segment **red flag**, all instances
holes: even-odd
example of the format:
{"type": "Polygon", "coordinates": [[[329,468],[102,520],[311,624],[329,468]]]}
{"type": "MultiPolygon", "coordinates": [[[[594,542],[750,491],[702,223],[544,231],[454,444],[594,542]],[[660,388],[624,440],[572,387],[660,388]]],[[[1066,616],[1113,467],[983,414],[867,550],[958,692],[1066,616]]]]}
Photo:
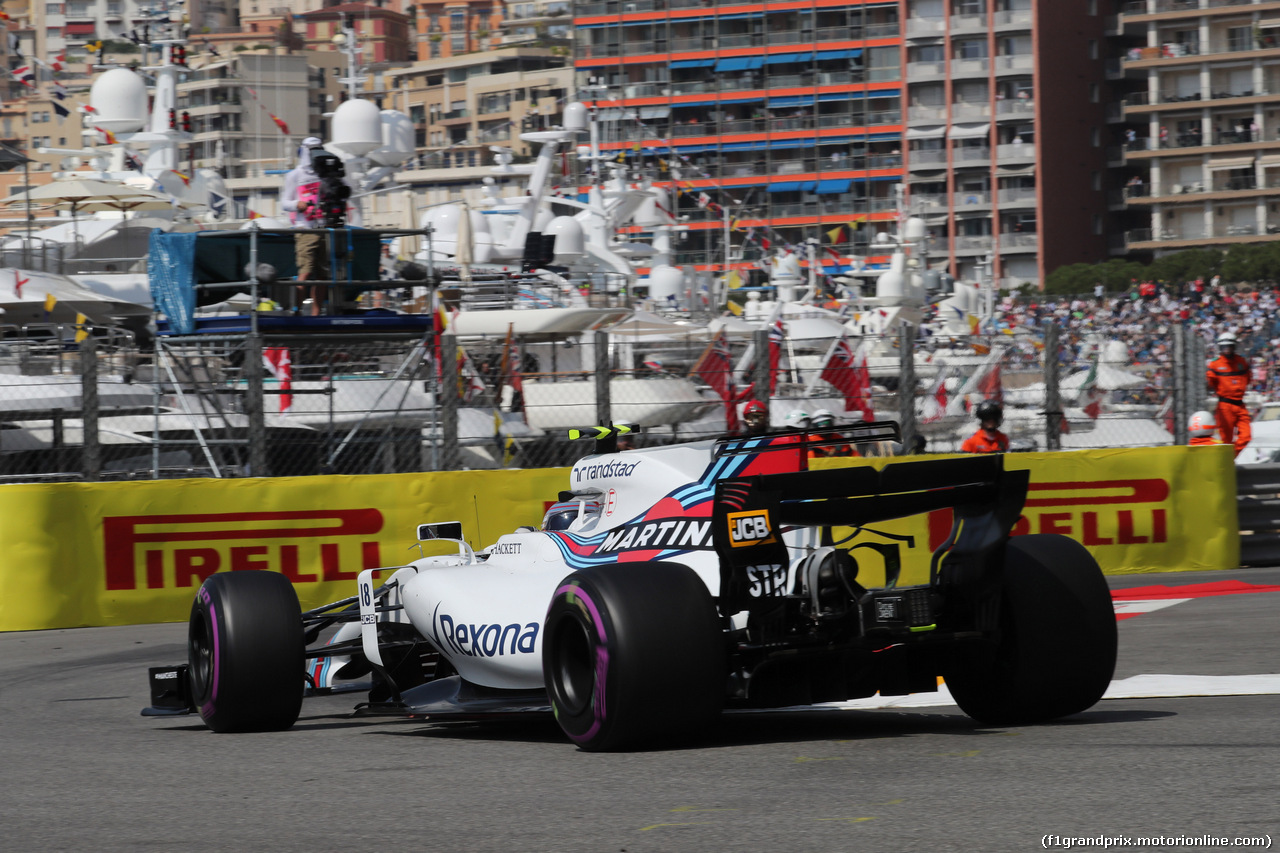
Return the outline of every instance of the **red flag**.
{"type": "Polygon", "coordinates": [[[503,385],[510,385],[515,393],[523,396],[522,379],[520,369],[521,358],[518,346],[514,339],[513,324],[509,324],[508,331],[502,354],[500,366],[500,379],[499,394],[503,385]]]}
{"type": "Polygon", "coordinates": [[[1098,364],[1098,357],[1096,353],[1090,369],[1080,389],[1080,399],[1084,413],[1090,418],[1095,420],[1099,417],[1105,393],[1097,384],[1098,364]]]}
{"type": "Polygon", "coordinates": [[[861,348],[856,355],[846,338],[842,335],[833,346],[820,373],[820,378],[833,386],[844,396],[846,411],[860,411],[866,421],[874,421],[874,412],[871,399],[871,383],[865,353],[861,348]]]}
{"type": "Polygon", "coordinates": [[[1003,391],[1000,365],[998,361],[993,363],[978,384],[978,389],[983,396],[983,400],[995,400],[1003,405],[1003,391]]]}
{"type": "Polygon", "coordinates": [[[287,413],[292,407],[292,395],[286,392],[291,391],[291,382],[292,376],[290,354],[288,348],[282,347],[265,347],[263,351],[264,366],[279,383],[280,395],[280,406],[279,410],[281,414],[287,413]]]}
{"type": "Polygon", "coordinates": [[[268,113],[270,117],[284,135],[289,135],[289,128],[287,123],[272,113],[268,113]]]}
{"type": "Polygon", "coordinates": [[[732,377],[733,365],[727,341],[722,330],[716,336],[692,368],[691,375],[695,375],[712,388],[725,403],[726,428],[729,433],[736,433],[740,429],[737,411],[737,398],[732,377]]]}
{"type": "Polygon", "coordinates": [[[950,371],[944,369],[939,371],[930,390],[923,403],[921,423],[926,424],[935,423],[941,421],[945,414],[948,403],[948,399],[945,385],[947,377],[950,371]]]}

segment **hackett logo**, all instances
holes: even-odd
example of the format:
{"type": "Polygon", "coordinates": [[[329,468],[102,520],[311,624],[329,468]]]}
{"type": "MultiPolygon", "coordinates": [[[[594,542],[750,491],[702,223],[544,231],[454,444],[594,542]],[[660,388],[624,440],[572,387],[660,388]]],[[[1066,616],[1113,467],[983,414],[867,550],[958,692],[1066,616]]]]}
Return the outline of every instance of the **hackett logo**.
{"type": "Polygon", "coordinates": [[[359,563],[361,569],[381,566],[378,542],[369,539],[382,530],[384,519],[379,509],[366,508],[342,510],[317,510],[105,517],[103,523],[106,590],[137,590],[140,553],[147,589],[197,586],[218,570],[277,570],[296,582],[355,580],[359,570],[342,568],[359,563]],[[318,562],[319,572],[302,570],[300,566],[314,567],[318,562]]]}

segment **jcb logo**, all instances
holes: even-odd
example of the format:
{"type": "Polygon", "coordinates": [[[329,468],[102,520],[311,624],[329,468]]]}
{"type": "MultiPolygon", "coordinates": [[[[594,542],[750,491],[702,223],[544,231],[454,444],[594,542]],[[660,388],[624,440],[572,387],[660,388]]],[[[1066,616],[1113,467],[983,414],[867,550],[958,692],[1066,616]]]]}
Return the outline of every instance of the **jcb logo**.
{"type": "Polygon", "coordinates": [[[731,547],[746,547],[761,544],[770,544],[777,541],[773,536],[767,509],[746,512],[732,513],[727,514],[731,547]]]}

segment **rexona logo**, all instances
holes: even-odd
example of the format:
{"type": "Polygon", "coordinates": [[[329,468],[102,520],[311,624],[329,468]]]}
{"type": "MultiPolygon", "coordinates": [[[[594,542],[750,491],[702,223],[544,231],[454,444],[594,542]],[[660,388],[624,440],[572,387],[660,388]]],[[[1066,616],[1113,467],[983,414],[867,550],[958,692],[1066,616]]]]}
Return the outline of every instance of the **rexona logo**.
{"type": "Polygon", "coordinates": [[[146,589],[197,586],[218,570],[275,570],[297,583],[355,580],[359,570],[382,566],[378,542],[372,538],[382,530],[384,519],[379,509],[360,509],[119,516],[103,518],[105,581],[106,590],[137,590],[141,565],[146,589]]]}
{"type": "Polygon", "coordinates": [[[744,547],[777,542],[773,536],[767,510],[754,510],[727,514],[727,518],[731,547],[744,547]]]}
{"type": "Polygon", "coordinates": [[[540,625],[536,622],[523,625],[516,623],[505,625],[494,623],[466,623],[440,611],[438,604],[432,619],[432,633],[435,644],[443,653],[474,657],[491,657],[533,653],[540,625]]]}
{"type": "Polygon", "coordinates": [[[622,526],[607,533],[604,540],[597,549],[595,553],[635,550],[690,549],[702,549],[710,546],[711,521],[707,520],[675,519],[654,519],[622,526]]]}
{"type": "Polygon", "coordinates": [[[606,479],[630,477],[640,462],[627,463],[614,460],[609,462],[582,466],[574,469],[575,482],[579,482],[606,479]]]}

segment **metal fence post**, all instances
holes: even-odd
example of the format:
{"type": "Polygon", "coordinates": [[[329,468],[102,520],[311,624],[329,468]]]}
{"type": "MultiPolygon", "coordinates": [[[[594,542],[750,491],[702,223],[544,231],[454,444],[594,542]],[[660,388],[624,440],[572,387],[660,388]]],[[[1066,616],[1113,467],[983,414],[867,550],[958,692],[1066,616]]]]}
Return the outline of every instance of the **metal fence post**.
{"type": "Polygon", "coordinates": [[[1174,325],[1173,330],[1174,428],[1174,445],[1186,445],[1188,440],[1188,424],[1189,416],[1194,410],[1190,408],[1192,397],[1189,367],[1190,354],[1193,348],[1189,346],[1187,331],[1185,325],[1180,322],[1174,325]]]}
{"type": "Polygon", "coordinates": [[[1045,409],[1046,420],[1045,435],[1046,448],[1051,451],[1060,450],[1063,418],[1059,386],[1059,327],[1053,322],[1046,326],[1045,332],[1044,353],[1045,409]]]}
{"type": "Polygon", "coordinates": [[[900,359],[899,392],[899,420],[903,449],[910,447],[912,438],[916,432],[915,403],[916,381],[914,363],[915,327],[904,321],[900,327],[899,353],[900,359]]]}
{"type": "Polygon", "coordinates": [[[1191,347],[1191,360],[1188,366],[1188,385],[1191,389],[1192,395],[1189,400],[1188,421],[1191,414],[1207,406],[1208,394],[1207,369],[1208,359],[1208,345],[1201,335],[1193,333],[1190,335],[1191,347]]]}
{"type": "Polygon", "coordinates": [[[262,345],[262,340],[259,335],[252,333],[245,338],[245,349],[243,372],[246,384],[245,411],[248,421],[248,475],[256,477],[268,476],[266,460],[266,442],[265,413],[263,397],[263,383],[264,375],[262,345]]]}
{"type": "Polygon", "coordinates": [[[600,330],[595,333],[594,340],[594,363],[596,398],[596,409],[597,425],[607,426],[612,424],[611,398],[610,380],[611,376],[611,368],[609,348],[609,337],[607,332],[600,330]]]}
{"type": "Polygon", "coordinates": [[[440,384],[437,390],[436,404],[438,417],[440,446],[439,469],[443,471],[453,470],[458,461],[458,405],[457,340],[455,335],[441,335],[441,347],[440,384]]]}
{"type": "Polygon", "coordinates": [[[768,329],[760,329],[753,332],[754,364],[752,375],[752,380],[754,384],[754,392],[753,397],[768,406],[770,401],[771,371],[770,345],[769,340],[770,333],[768,329]]]}
{"type": "Polygon", "coordinates": [[[98,479],[102,465],[101,446],[99,438],[99,416],[98,365],[96,339],[91,335],[81,341],[79,349],[82,385],[81,394],[83,447],[82,464],[82,472],[85,479],[91,481],[98,479]]]}

